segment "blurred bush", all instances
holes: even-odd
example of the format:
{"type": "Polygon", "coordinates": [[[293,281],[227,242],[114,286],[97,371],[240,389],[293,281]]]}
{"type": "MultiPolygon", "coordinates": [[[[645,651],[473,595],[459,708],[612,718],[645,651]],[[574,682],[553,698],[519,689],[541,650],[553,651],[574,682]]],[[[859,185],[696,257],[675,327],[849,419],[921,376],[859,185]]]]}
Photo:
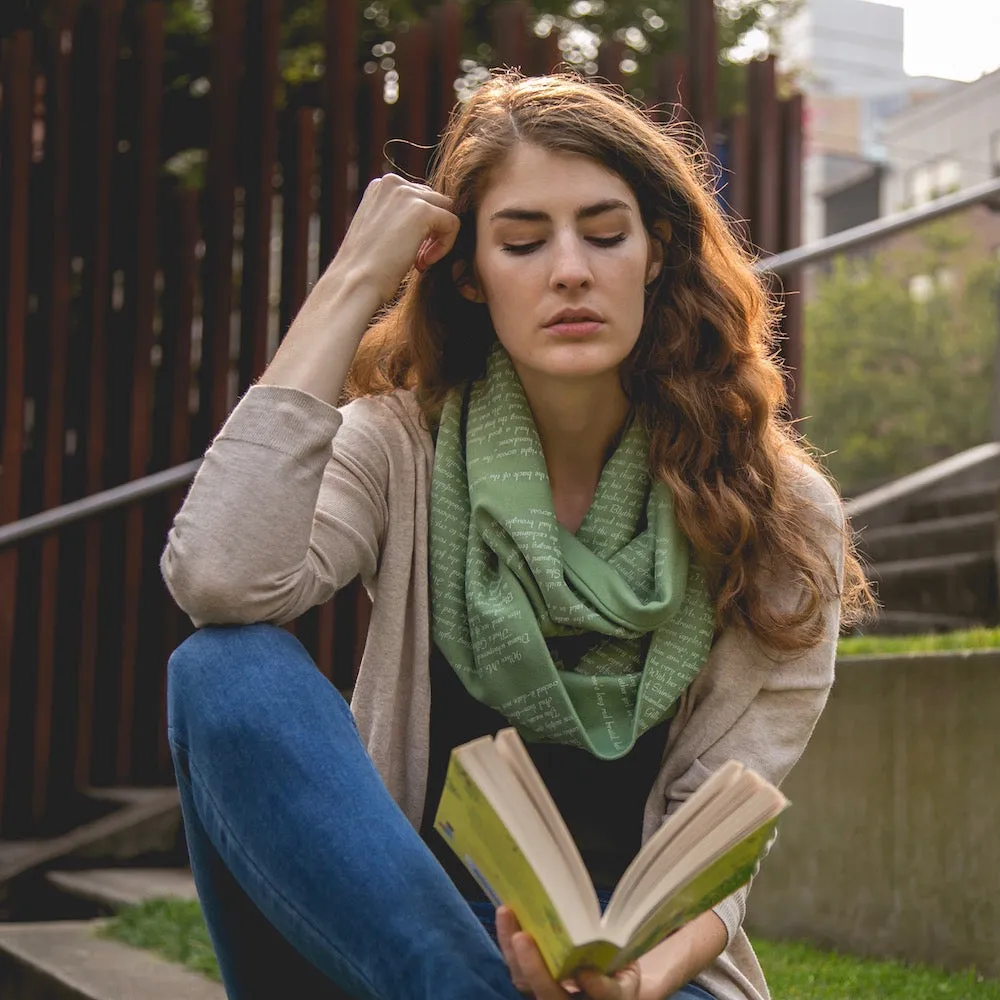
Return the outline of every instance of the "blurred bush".
{"type": "Polygon", "coordinates": [[[928,226],[914,238],[864,257],[837,258],[822,277],[806,307],[803,432],[826,456],[826,463],[846,495],[854,495],[990,439],[994,389],[994,362],[1000,330],[997,313],[1000,261],[985,257],[959,222],[947,221],[928,226]]]}

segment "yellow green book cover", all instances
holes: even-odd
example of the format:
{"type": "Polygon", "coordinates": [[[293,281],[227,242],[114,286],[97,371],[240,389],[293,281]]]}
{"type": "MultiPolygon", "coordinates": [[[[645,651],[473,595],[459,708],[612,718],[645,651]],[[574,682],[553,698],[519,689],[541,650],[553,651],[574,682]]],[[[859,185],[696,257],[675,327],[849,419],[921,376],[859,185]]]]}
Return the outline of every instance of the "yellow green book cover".
{"type": "Polygon", "coordinates": [[[557,979],[566,978],[582,963],[607,966],[618,950],[606,941],[603,947],[587,948],[585,955],[576,949],[538,876],[480,789],[471,779],[459,761],[453,755],[447,773],[445,786],[435,819],[435,828],[448,842],[490,899],[497,905],[503,903],[514,911],[523,930],[531,934],[550,970],[557,979]]]}

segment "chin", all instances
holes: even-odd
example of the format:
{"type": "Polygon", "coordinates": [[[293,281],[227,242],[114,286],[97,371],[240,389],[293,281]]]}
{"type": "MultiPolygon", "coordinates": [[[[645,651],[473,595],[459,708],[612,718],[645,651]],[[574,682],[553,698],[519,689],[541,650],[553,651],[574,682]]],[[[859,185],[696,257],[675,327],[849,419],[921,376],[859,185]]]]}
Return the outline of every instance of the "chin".
{"type": "MultiPolygon", "coordinates": [[[[524,359],[524,366],[533,370],[537,375],[557,379],[576,380],[580,379],[605,378],[616,376],[630,349],[624,351],[621,346],[581,341],[568,341],[560,343],[545,345],[544,349],[532,353],[531,359],[524,359]]],[[[522,363],[515,358],[515,364],[519,369],[522,363]]]]}

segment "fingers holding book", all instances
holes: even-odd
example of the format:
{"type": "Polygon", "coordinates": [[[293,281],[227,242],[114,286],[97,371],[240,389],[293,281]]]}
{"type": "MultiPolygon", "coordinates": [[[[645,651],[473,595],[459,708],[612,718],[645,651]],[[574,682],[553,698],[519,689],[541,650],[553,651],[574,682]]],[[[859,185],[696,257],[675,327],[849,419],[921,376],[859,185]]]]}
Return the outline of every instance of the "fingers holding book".
{"type": "Polygon", "coordinates": [[[521,968],[518,952],[515,948],[513,940],[516,935],[531,938],[522,931],[512,910],[505,906],[499,906],[496,912],[496,927],[498,944],[510,971],[513,984],[520,992],[529,993],[530,989],[528,981],[521,968]]]}
{"type": "Polygon", "coordinates": [[[511,973],[512,981],[516,989],[535,1000],[642,1000],[640,972],[635,962],[620,970],[611,978],[588,968],[578,972],[575,979],[559,983],[553,980],[545,961],[531,936],[522,930],[512,910],[504,906],[497,908],[496,921],[497,936],[501,951],[511,973]]]}

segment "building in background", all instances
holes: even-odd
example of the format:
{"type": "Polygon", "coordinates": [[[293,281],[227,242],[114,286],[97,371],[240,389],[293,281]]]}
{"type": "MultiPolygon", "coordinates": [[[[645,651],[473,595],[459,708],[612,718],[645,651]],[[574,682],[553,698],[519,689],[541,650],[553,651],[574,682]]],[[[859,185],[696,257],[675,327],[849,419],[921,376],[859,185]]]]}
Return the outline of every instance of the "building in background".
{"type": "MultiPolygon", "coordinates": [[[[879,217],[929,203],[936,198],[1000,176],[1000,69],[969,83],[959,83],[907,107],[882,122],[879,159],[856,160],[851,170],[847,155],[826,153],[827,162],[837,162],[842,177],[819,192],[823,208],[823,235],[839,232],[879,217]]],[[[950,227],[965,245],[954,253],[958,270],[990,256],[1000,258],[1000,206],[980,204],[950,215],[950,227]]],[[[917,299],[930,297],[936,284],[954,282],[959,275],[950,268],[937,275],[919,273],[909,277],[911,292],[917,299]]],[[[920,243],[915,232],[888,238],[883,245],[911,249],[920,243]]]]}
{"type": "Polygon", "coordinates": [[[796,71],[802,87],[812,95],[877,94],[894,91],[905,78],[903,67],[903,9],[857,0],[806,0],[801,9],[783,30],[783,61],[796,71]]]}
{"type": "Polygon", "coordinates": [[[886,120],[916,102],[953,86],[953,82],[930,77],[909,77],[903,69],[904,10],[864,0],[805,0],[801,9],[783,29],[780,67],[794,76],[805,97],[805,158],[803,166],[803,239],[807,242],[843,228],[844,210],[834,210],[829,229],[824,194],[838,193],[843,203],[845,187],[859,180],[867,186],[845,214],[855,220],[863,201],[873,213],[868,219],[882,214],[879,203],[871,204],[871,190],[881,191],[881,181],[873,186],[872,175],[879,174],[886,154],[882,133],[886,120]]]}
{"type": "Polygon", "coordinates": [[[969,83],[956,85],[945,92],[899,112],[884,125],[885,158],[888,166],[883,182],[883,199],[886,213],[926,203],[943,194],[969,187],[1000,175],[1000,69],[969,83]]]}
{"type": "Polygon", "coordinates": [[[840,180],[822,191],[824,235],[831,235],[871,221],[879,217],[882,204],[881,192],[884,170],[883,165],[877,162],[860,160],[854,163],[854,169],[840,180]]]}
{"type": "MultiPolygon", "coordinates": [[[[928,203],[936,198],[1000,176],[1000,69],[969,83],[961,84],[901,112],[887,122],[884,130],[885,164],[881,182],[881,201],[885,215],[928,203]]],[[[956,283],[962,270],[990,256],[1000,260],[1000,203],[992,207],[981,203],[949,216],[952,231],[965,243],[949,265],[936,274],[921,273],[909,276],[910,293],[918,300],[932,295],[936,286],[956,283]]]]}

